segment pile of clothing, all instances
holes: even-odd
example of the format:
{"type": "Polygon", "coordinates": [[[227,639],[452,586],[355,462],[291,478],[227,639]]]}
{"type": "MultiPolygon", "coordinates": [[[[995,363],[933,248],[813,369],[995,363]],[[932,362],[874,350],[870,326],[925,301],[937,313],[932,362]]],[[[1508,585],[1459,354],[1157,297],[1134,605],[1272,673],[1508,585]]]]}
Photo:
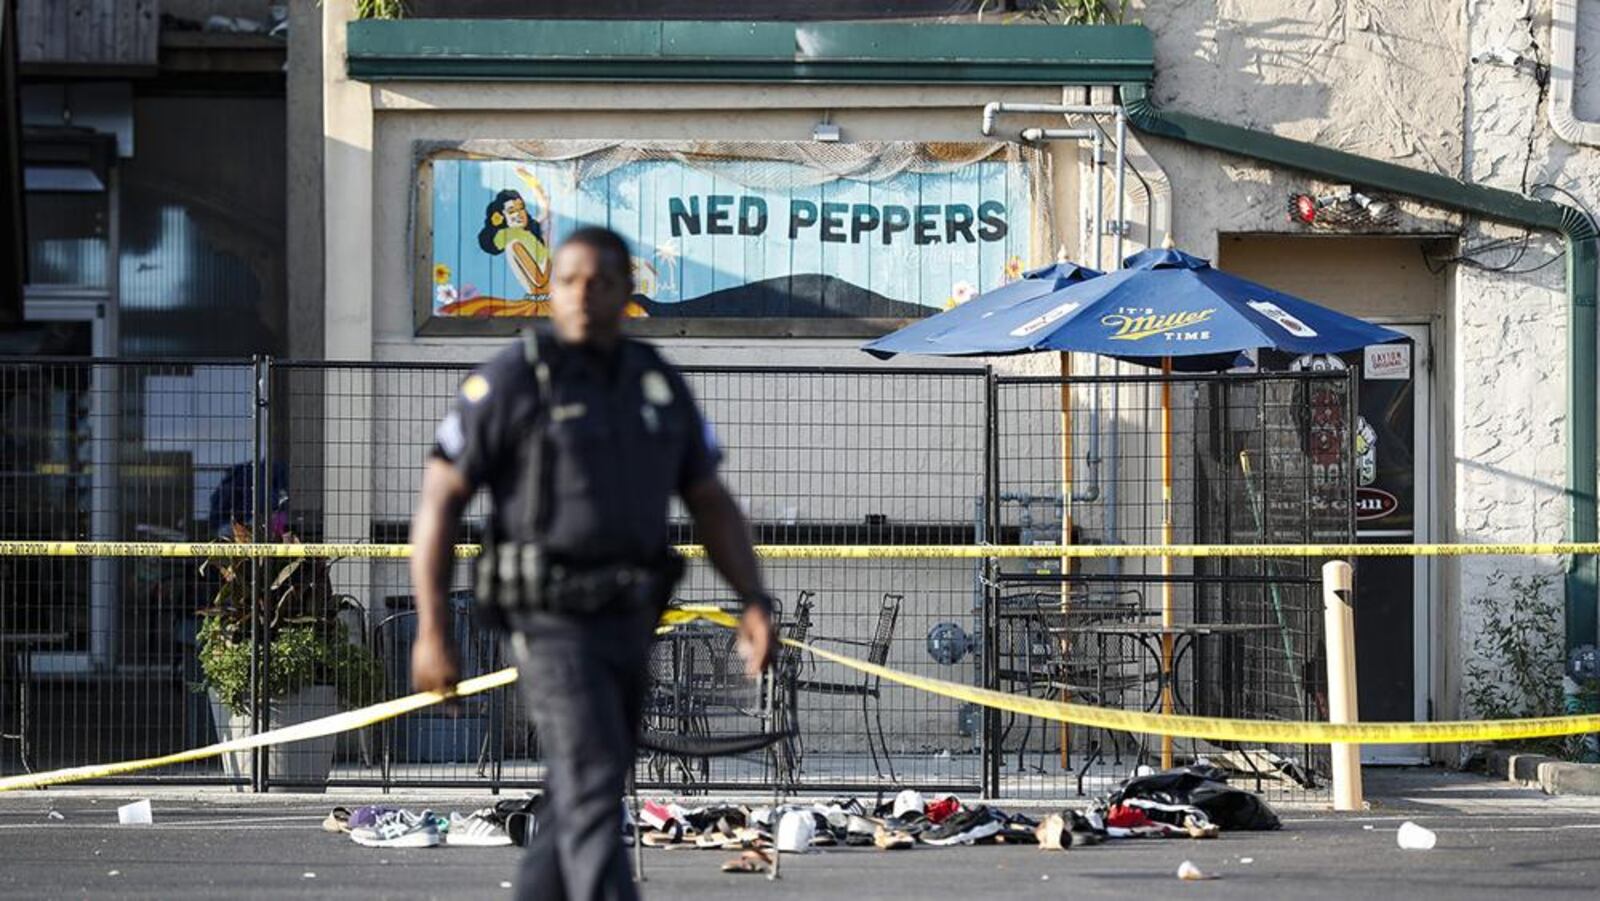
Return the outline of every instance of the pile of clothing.
{"type": "Polygon", "coordinates": [[[1186,836],[1196,838],[1212,838],[1222,831],[1247,830],[1274,830],[1282,827],[1279,818],[1259,796],[1227,784],[1227,771],[1202,765],[1136,775],[1111,794],[1091,805],[1085,814],[1091,821],[1103,824],[1106,834],[1114,838],[1186,836]]]}
{"type": "Polygon", "coordinates": [[[491,807],[480,808],[465,815],[453,812],[444,815],[427,809],[419,813],[393,806],[371,805],[354,808],[334,807],[323,823],[324,832],[347,835],[358,845],[374,848],[425,848],[443,845],[478,847],[497,847],[526,843],[517,837],[531,829],[537,801],[530,799],[503,801],[491,807]]]}

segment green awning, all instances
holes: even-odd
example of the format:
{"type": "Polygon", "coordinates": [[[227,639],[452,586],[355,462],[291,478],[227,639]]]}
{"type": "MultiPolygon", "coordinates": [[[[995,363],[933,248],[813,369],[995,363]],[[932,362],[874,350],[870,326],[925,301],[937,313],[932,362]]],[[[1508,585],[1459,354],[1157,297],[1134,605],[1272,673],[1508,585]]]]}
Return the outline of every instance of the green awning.
{"type": "Polygon", "coordinates": [[[421,19],[352,21],[348,33],[348,75],[362,81],[424,80],[888,83],[1065,84],[1143,83],[1154,76],[1154,49],[1151,34],[1141,26],[962,25],[925,23],[772,23],[685,21],[598,21],[421,19]]]}

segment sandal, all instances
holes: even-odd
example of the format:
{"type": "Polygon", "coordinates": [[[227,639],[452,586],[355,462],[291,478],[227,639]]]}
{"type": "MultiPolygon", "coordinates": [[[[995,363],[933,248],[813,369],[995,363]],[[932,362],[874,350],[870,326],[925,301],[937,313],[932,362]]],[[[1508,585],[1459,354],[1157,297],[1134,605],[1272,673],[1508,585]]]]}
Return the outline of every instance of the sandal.
{"type": "Polygon", "coordinates": [[[902,850],[912,848],[915,840],[909,833],[898,830],[891,830],[879,825],[875,833],[874,844],[881,850],[902,850]]]}
{"type": "Polygon", "coordinates": [[[350,822],[351,813],[348,808],[341,806],[334,807],[322,824],[323,830],[332,833],[347,833],[351,831],[350,822]]]}
{"type": "Polygon", "coordinates": [[[721,872],[735,874],[765,874],[771,869],[772,861],[763,851],[752,849],[744,852],[738,857],[724,862],[721,867],[721,872]]]}
{"type": "Polygon", "coordinates": [[[1052,814],[1047,817],[1036,828],[1035,833],[1040,850],[1066,850],[1071,847],[1073,839],[1072,833],[1068,829],[1066,820],[1061,814],[1052,814]]]}
{"type": "Polygon", "coordinates": [[[669,830],[648,830],[643,833],[642,840],[645,847],[656,848],[670,848],[687,846],[691,843],[685,841],[681,825],[674,821],[669,830]]]}

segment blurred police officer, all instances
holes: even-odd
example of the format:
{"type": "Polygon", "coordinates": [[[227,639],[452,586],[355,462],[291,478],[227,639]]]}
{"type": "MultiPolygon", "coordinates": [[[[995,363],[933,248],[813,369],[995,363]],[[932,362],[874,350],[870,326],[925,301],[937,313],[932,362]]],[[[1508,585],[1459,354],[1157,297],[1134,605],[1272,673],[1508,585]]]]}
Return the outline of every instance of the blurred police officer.
{"type": "Polygon", "coordinates": [[[547,771],[547,806],[519,874],[519,897],[579,901],[636,898],[621,840],[618,804],[634,757],[654,625],[683,566],[669,546],[668,503],[675,490],[686,504],[711,561],[744,602],[738,643],[753,676],[768,664],[774,643],[771,616],[744,519],[715,472],[720,453],[680,374],[649,345],[620,335],[632,289],[630,257],[624,240],[609,230],[585,227],[569,236],[554,255],[549,331],[531,330],[463,381],[457,401],[438,429],[412,527],[412,569],[419,621],[412,661],[413,682],[419,690],[448,690],[459,676],[446,601],[458,520],[477,487],[487,484],[494,503],[475,588],[481,608],[502,619],[520,669],[519,683],[539,734],[547,771]]]}

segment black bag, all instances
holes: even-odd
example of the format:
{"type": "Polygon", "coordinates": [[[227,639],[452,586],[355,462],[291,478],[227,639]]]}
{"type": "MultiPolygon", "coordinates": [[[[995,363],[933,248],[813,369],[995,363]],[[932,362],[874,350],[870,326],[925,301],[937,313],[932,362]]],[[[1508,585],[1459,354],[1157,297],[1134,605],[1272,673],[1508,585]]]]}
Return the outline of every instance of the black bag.
{"type": "Polygon", "coordinates": [[[1268,831],[1281,828],[1281,822],[1275,812],[1259,796],[1227,784],[1227,772],[1214,767],[1204,766],[1190,766],[1130,779],[1107,800],[1109,804],[1119,803],[1126,798],[1138,798],[1173,804],[1188,804],[1200,809],[1222,830],[1268,831]]]}

